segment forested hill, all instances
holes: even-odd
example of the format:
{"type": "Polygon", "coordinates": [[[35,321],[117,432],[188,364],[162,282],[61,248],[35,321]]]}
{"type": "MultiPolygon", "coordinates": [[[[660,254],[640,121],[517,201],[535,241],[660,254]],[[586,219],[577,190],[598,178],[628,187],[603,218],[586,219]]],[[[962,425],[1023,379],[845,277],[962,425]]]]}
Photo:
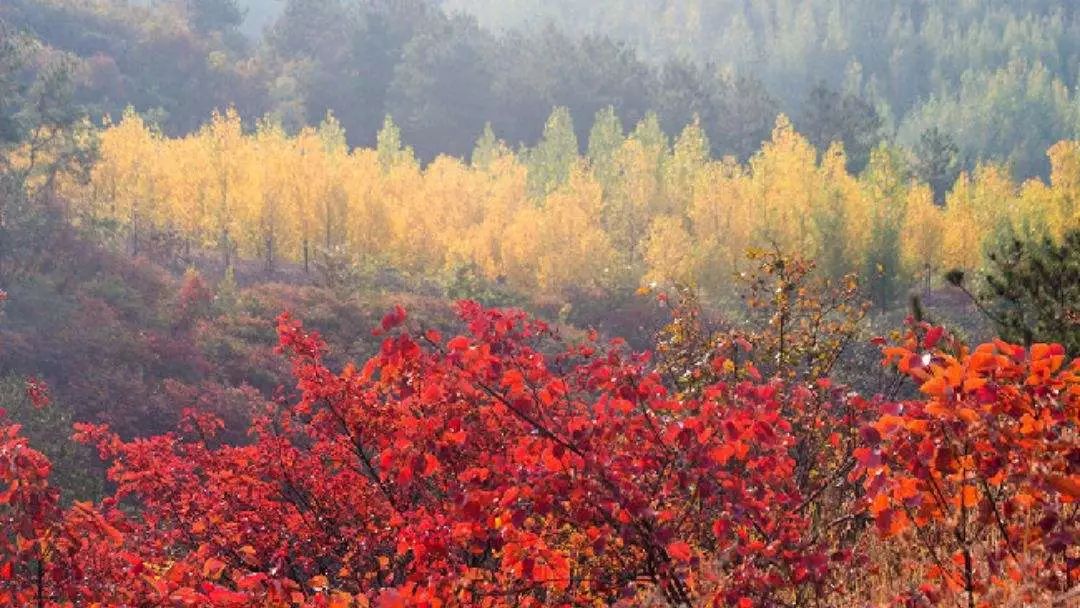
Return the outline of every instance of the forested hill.
{"type": "Polygon", "coordinates": [[[196,130],[212,109],[233,105],[250,125],[268,113],[290,130],[319,123],[332,110],[355,145],[371,146],[386,114],[392,115],[423,161],[442,153],[465,155],[488,122],[510,145],[535,143],[553,106],[568,107],[582,143],[596,112],[611,105],[628,125],[654,110],[670,137],[698,116],[716,156],[732,154],[744,160],[766,140],[780,111],[821,150],[834,140],[843,141],[854,169],[862,169],[873,146],[885,139],[926,154],[945,153],[971,169],[982,159],[1010,163],[1017,176],[1048,175],[1047,149],[1056,141],[1078,135],[1075,62],[1080,51],[1080,12],[1070,3],[1041,0],[903,0],[888,2],[745,0],[652,2],[537,0],[416,0],[369,2],[350,0],[169,0],[133,4],[125,0],[7,0],[0,7],[0,19],[79,59],[80,100],[94,116],[118,116],[129,103],[172,136],[196,130]]]}
{"type": "Polygon", "coordinates": [[[884,122],[883,133],[893,134],[901,144],[913,146],[926,128],[937,126],[954,136],[970,160],[981,157],[1013,160],[1021,174],[1044,170],[1039,142],[1055,134],[1076,132],[1075,90],[1077,75],[1072,69],[1080,52],[1080,3],[1052,0],[897,0],[891,2],[823,0],[593,0],[444,0],[444,8],[475,14],[483,26],[498,30],[533,27],[546,22],[574,35],[601,34],[632,44],[644,59],[658,63],[685,58],[741,73],[755,73],[788,114],[810,118],[807,92],[822,82],[871,102],[884,122]]]}

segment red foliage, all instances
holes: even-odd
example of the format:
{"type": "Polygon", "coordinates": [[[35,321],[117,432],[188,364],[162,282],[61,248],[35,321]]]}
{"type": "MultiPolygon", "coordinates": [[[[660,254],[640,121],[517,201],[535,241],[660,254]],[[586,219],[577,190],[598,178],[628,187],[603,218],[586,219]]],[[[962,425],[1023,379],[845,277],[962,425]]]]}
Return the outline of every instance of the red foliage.
{"type": "MultiPolygon", "coordinates": [[[[823,380],[808,386],[772,381],[718,381],[689,396],[671,392],[646,356],[591,340],[562,348],[553,330],[517,311],[486,310],[466,301],[459,310],[469,332],[446,340],[436,332],[410,333],[401,308],[386,316],[381,330],[394,330],[371,361],[335,374],[325,364],[323,343],[288,315],[279,319],[280,349],[290,355],[301,396],[295,403],[270,405],[255,418],[247,445],[210,447],[221,421],[192,411],[177,434],[123,442],[105,426],[80,425],[77,435],[109,460],[117,494],[96,508],[81,504],[63,513],[47,483],[48,463],[19,440],[16,427],[2,427],[0,513],[11,532],[0,537],[0,602],[60,604],[231,606],[574,606],[612,603],[729,606],[830,604],[859,562],[859,521],[869,510],[885,535],[904,533],[900,522],[962,530],[956,539],[984,542],[997,510],[1008,535],[979,554],[981,586],[959,587],[982,595],[996,572],[1008,573],[1008,554],[1033,547],[1047,586],[1059,589],[1062,577],[1077,575],[1059,545],[1075,551],[1076,427],[1080,380],[1054,347],[1035,347],[1029,354],[1004,343],[949,355],[924,336],[886,354],[923,383],[926,401],[881,404],[850,397],[823,380]],[[865,496],[846,481],[863,481],[865,496]],[[118,506],[139,505],[136,516],[118,506]]],[[[933,574],[927,562],[929,581],[952,581],[958,566],[950,561],[933,574]]]]}
{"type": "Polygon", "coordinates": [[[26,380],[25,387],[26,396],[32,405],[37,409],[41,409],[47,406],[51,400],[49,393],[48,385],[42,380],[32,377],[26,380]]]}
{"type": "Polygon", "coordinates": [[[1066,592],[1080,576],[1078,501],[1080,497],[1080,445],[1077,434],[1080,417],[1080,358],[1068,365],[1061,345],[1035,344],[1029,349],[996,341],[971,350],[938,327],[915,324],[902,345],[885,349],[886,359],[919,384],[924,400],[890,404],[876,423],[864,429],[865,446],[860,450],[860,469],[866,473],[867,500],[879,530],[886,536],[904,534],[922,547],[924,570],[931,596],[960,591],[973,607],[977,597],[987,605],[1003,605],[1002,594],[1026,582],[1029,596],[1043,591],[1066,592]]]}

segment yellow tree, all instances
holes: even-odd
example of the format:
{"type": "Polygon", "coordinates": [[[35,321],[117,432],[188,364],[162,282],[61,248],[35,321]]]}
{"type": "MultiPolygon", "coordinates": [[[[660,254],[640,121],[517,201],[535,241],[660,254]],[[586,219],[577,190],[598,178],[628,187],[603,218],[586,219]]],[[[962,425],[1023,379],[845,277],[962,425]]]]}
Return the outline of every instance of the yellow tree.
{"type": "Polygon", "coordinates": [[[1051,163],[1051,185],[1053,194],[1052,205],[1048,210],[1047,219],[1052,235],[1060,240],[1066,231],[1080,227],[1080,141],[1062,141],[1053,146],[1048,153],[1051,163]]]}
{"type": "Polygon", "coordinates": [[[390,238],[390,224],[388,212],[383,199],[379,194],[378,184],[382,177],[382,171],[376,151],[368,149],[358,149],[351,153],[342,176],[344,188],[347,198],[346,222],[347,226],[346,240],[349,250],[359,257],[371,259],[382,257],[386,240],[390,238]]]}
{"type": "Polygon", "coordinates": [[[348,223],[345,216],[348,206],[348,197],[344,187],[344,176],[348,159],[348,150],[344,130],[334,116],[329,113],[318,129],[318,136],[322,143],[323,151],[321,155],[322,165],[318,179],[319,187],[317,191],[318,201],[314,207],[322,236],[323,248],[328,251],[346,243],[348,223]]]}
{"type": "Polygon", "coordinates": [[[602,188],[590,174],[579,167],[572,171],[566,184],[545,198],[543,208],[522,208],[506,231],[506,252],[508,277],[512,285],[523,292],[535,292],[546,297],[563,298],[577,290],[588,292],[608,288],[614,254],[610,241],[597,221],[602,201],[602,188]]]}
{"type": "Polygon", "coordinates": [[[847,172],[847,158],[841,142],[832,143],[820,159],[818,185],[811,197],[813,233],[813,245],[805,254],[814,258],[827,276],[837,280],[850,272],[857,272],[865,260],[871,237],[871,207],[864,199],[864,193],[857,179],[847,172]]]}
{"type": "Polygon", "coordinates": [[[535,209],[527,194],[528,183],[527,168],[512,154],[506,153],[492,160],[483,169],[474,169],[477,182],[475,213],[477,218],[454,239],[448,240],[448,265],[474,265],[488,279],[501,280],[506,278],[508,274],[506,251],[511,245],[507,230],[520,213],[529,208],[535,209]]]}
{"type": "Polygon", "coordinates": [[[132,254],[139,253],[141,238],[155,214],[156,198],[154,194],[153,163],[158,156],[159,137],[130,107],[124,114],[120,122],[104,131],[100,139],[99,160],[92,174],[93,191],[107,200],[102,206],[105,215],[128,227],[132,254]]]}
{"type": "Polygon", "coordinates": [[[671,155],[664,159],[662,170],[662,186],[669,213],[685,214],[694,196],[694,189],[698,184],[698,176],[709,161],[710,150],[708,140],[698,120],[695,116],[695,121],[686,126],[675,142],[671,155]]]}
{"type": "Polygon", "coordinates": [[[866,203],[870,210],[869,226],[870,235],[863,263],[863,276],[872,298],[884,310],[891,305],[899,294],[904,281],[902,270],[901,236],[908,187],[910,182],[904,161],[899,151],[883,144],[871,152],[869,164],[860,179],[866,203]]]}
{"type": "Polygon", "coordinates": [[[212,207],[211,211],[224,266],[229,267],[232,261],[232,255],[235,248],[234,235],[237,231],[237,217],[239,192],[244,168],[245,142],[240,118],[236,110],[231,108],[223,114],[215,112],[209,124],[204,127],[200,135],[204,140],[209,162],[208,172],[210,176],[209,195],[212,207]]]}
{"type": "Polygon", "coordinates": [[[383,174],[378,195],[384,200],[389,217],[390,233],[385,245],[391,262],[396,266],[405,270],[418,271],[429,268],[428,263],[437,257],[441,263],[441,256],[430,250],[433,237],[425,214],[430,203],[424,196],[424,176],[412,155],[403,155],[383,174]]]}
{"type": "Polygon", "coordinates": [[[911,276],[920,278],[928,291],[931,286],[932,277],[938,276],[943,272],[945,220],[942,209],[934,203],[934,193],[927,184],[919,184],[909,189],[902,232],[902,259],[905,272],[911,276]]]}
{"type": "Polygon", "coordinates": [[[982,231],[973,200],[971,178],[967,173],[962,173],[953,189],[947,196],[944,215],[945,230],[943,239],[944,259],[948,266],[970,271],[979,267],[982,260],[982,231]]]}
{"type": "Polygon", "coordinates": [[[320,237],[320,229],[319,215],[323,197],[327,189],[327,165],[325,144],[318,131],[312,128],[304,128],[296,137],[293,142],[290,177],[289,216],[290,231],[300,246],[300,256],[305,273],[310,270],[313,243],[320,237]]]}
{"type": "Polygon", "coordinates": [[[682,216],[664,215],[654,219],[650,228],[645,250],[645,258],[647,269],[643,282],[665,282],[672,281],[683,284],[696,284],[695,268],[694,241],[686,225],[686,221],[682,216]]]}
{"type": "Polygon", "coordinates": [[[816,151],[810,143],[796,132],[787,118],[782,115],[778,118],[771,138],[750,161],[752,183],[757,197],[755,209],[755,241],[758,246],[773,246],[785,251],[805,251],[812,248],[813,238],[811,221],[812,197],[817,188],[816,151]]]}
{"type": "Polygon", "coordinates": [[[690,221],[690,231],[695,244],[695,278],[702,289],[715,295],[725,292],[739,268],[751,243],[753,228],[755,202],[751,181],[745,169],[730,158],[718,163],[710,163],[699,172],[693,198],[687,213],[690,221]]]}
{"type": "Polygon", "coordinates": [[[277,259],[289,256],[281,252],[295,251],[296,243],[291,237],[288,211],[290,200],[290,167],[294,157],[291,143],[279,124],[268,120],[260,122],[256,133],[253,149],[256,156],[252,170],[257,173],[260,186],[251,201],[252,206],[247,214],[252,225],[249,231],[251,235],[250,247],[263,256],[265,269],[269,272],[274,270],[277,259]]]}
{"type": "Polygon", "coordinates": [[[626,140],[613,157],[612,162],[616,177],[614,184],[602,207],[602,223],[620,259],[618,273],[634,281],[640,275],[643,256],[643,241],[660,200],[657,166],[657,153],[638,139],[631,138],[626,140]]]}
{"type": "Polygon", "coordinates": [[[992,239],[1012,238],[1012,208],[1016,205],[1017,189],[1007,170],[997,165],[982,164],[970,175],[963,175],[946,200],[946,216],[945,260],[948,265],[967,270],[974,270],[981,267],[986,248],[992,239]]]}

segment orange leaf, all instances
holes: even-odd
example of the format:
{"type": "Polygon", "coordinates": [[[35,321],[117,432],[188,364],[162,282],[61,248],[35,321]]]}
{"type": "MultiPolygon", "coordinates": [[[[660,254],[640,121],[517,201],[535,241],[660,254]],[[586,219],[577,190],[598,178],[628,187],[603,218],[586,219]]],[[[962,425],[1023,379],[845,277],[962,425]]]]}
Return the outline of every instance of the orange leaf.
{"type": "Polygon", "coordinates": [[[987,381],[986,379],[978,376],[970,376],[963,382],[963,390],[966,392],[973,392],[986,385],[987,381]]]}
{"type": "Polygon", "coordinates": [[[879,493],[873,499],[870,506],[870,510],[872,515],[876,516],[889,508],[890,502],[888,496],[883,493],[879,493]]]}
{"type": "Polygon", "coordinates": [[[979,492],[976,487],[969,485],[965,485],[962,490],[958,501],[963,508],[972,508],[978,503],[979,497],[979,492]]]}
{"type": "Polygon", "coordinates": [[[905,478],[900,480],[899,486],[895,488],[894,493],[895,498],[902,501],[919,495],[920,493],[918,480],[911,478],[905,478]]]}
{"type": "Polygon", "coordinates": [[[922,392],[932,396],[939,397],[943,396],[947,387],[945,379],[940,376],[935,376],[919,387],[922,392]]]}
{"type": "Polygon", "coordinates": [[[211,580],[216,580],[220,578],[226,566],[226,564],[220,560],[213,558],[209,558],[203,565],[202,572],[204,577],[208,578],[211,580]]]}
{"type": "Polygon", "coordinates": [[[957,412],[958,416],[965,421],[969,423],[973,423],[978,421],[980,417],[978,413],[974,410],[970,408],[960,408],[957,412]]]}
{"type": "Polygon", "coordinates": [[[1047,481],[1055,488],[1061,492],[1075,499],[1080,497],[1080,484],[1077,480],[1077,476],[1072,476],[1068,477],[1062,476],[1048,476],[1047,481]]]}
{"type": "Polygon", "coordinates": [[[309,586],[314,590],[319,591],[326,590],[329,586],[329,582],[326,576],[320,575],[311,578],[308,582],[309,586]]]}

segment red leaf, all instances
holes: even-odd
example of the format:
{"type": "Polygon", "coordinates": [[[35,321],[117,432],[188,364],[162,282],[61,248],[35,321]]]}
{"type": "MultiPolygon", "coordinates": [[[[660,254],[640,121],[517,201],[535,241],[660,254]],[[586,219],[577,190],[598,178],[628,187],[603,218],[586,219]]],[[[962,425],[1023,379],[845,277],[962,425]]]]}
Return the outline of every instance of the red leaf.
{"type": "Polygon", "coordinates": [[[944,327],[936,326],[928,330],[924,338],[923,343],[924,348],[931,349],[935,347],[944,335],[944,327]]]}
{"type": "Polygon", "coordinates": [[[692,549],[687,543],[678,541],[668,544],[667,549],[668,554],[674,559],[685,562],[689,561],[692,556],[692,549]]]}
{"type": "Polygon", "coordinates": [[[218,586],[213,586],[207,594],[208,599],[212,602],[214,606],[228,607],[237,606],[247,606],[252,599],[248,595],[229,590],[218,586]]]}
{"type": "Polygon", "coordinates": [[[402,324],[407,319],[407,314],[403,307],[399,305],[396,305],[393,310],[384,317],[381,323],[382,331],[387,331],[402,324]]]}

